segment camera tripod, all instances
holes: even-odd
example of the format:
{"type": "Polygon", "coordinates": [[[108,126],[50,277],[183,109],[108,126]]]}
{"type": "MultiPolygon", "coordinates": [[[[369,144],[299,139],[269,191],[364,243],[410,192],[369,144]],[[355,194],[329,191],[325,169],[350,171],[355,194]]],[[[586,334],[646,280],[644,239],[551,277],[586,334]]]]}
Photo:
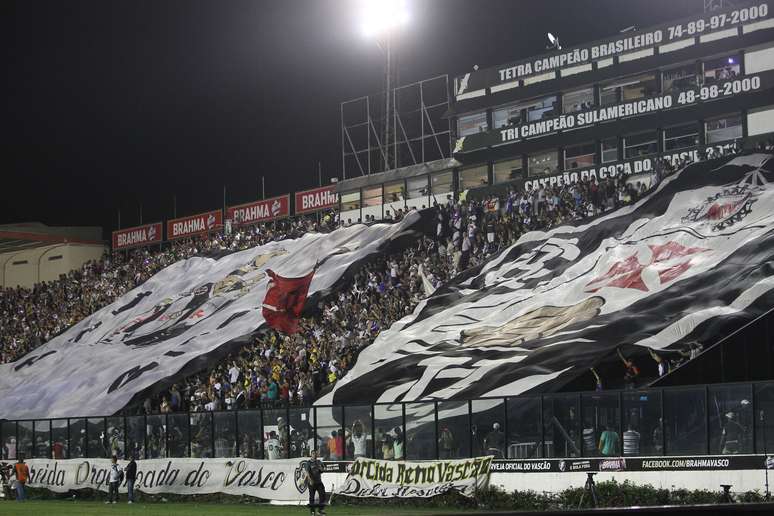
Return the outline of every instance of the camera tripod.
{"type": "Polygon", "coordinates": [[[581,497],[578,508],[580,509],[583,505],[584,499],[588,495],[591,501],[591,507],[596,508],[598,504],[598,495],[594,479],[594,475],[598,474],[594,472],[587,472],[587,480],[585,484],[585,490],[581,497]]]}

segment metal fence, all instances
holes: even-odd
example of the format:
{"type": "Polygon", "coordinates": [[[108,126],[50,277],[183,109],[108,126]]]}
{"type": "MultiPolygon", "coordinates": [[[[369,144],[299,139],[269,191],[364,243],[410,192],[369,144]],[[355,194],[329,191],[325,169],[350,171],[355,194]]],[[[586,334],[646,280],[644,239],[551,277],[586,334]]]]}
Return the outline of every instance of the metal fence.
{"type": "Polygon", "coordinates": [[[358,456],[395,459],[463,458],[487,453],[509,459],[619,455],[635,456],[766,453],[774,449],[774,382],[707,385],[640,390],[567,393],[469,400],[303,407],[280,407],[250,410],[6,421],[0,422],[0,453],[4,459],[23,457],[83,458],[133,455],[138,458],[191,457],[241,457],[273,459],[305,456],[315,447],[325,460],[350,460],[358,456]]]}

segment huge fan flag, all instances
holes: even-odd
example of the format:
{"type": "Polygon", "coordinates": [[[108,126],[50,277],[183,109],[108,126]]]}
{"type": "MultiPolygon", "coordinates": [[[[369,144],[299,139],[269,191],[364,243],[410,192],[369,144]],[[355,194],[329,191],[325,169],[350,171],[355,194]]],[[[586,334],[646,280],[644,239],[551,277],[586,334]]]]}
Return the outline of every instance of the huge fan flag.
{"type": "Polygon", "coordinates": [[[159,272],[145,283],[14,363],[0,365],[0,418],[12,419],[104,415],[116,413],[134,398],[137,402],[151,389],[170,384],[185,375],[205,369],[241,344],[247,343],[255,331],[265,324],[264,311],[267,301],[282,312],[286,331],[291,330],[309,294],[313,301],[349,278],[362,262],[410,236],[421,216],[413,212],[400,224],[359,225],[339,229],[329,234],[306,234],[302,238],[271,243],[244,251],[207,257],[196,257],[178,262],[159,272]],[[279,289],[270,295],[270,279],[273,275],[272,284],[279,289]]]}
{"type": "Polygon", "coordinates": [[[636,203],[586,222],[523,235],[516,244],[486,264],[461,275],[420,304],[415,311],[384,332],[361,353],[353,369],[319,404],[464,399],[488,396],[512,396],[532,390],[551,391],[578,377],[621,345],[655,349],[672,348],[694,340],[711,344],[736,326],[763,313],[774,304],[774,187],[774,159],[769,155],[757,154],[693,164],[661,183],[656,191],[636,203]]]}

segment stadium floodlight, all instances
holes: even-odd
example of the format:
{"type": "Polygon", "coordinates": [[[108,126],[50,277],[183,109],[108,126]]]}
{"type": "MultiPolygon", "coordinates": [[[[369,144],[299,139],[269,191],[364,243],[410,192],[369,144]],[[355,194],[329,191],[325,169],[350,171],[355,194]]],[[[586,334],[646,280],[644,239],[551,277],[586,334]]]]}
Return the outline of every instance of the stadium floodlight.
{"type": "Polygon", "coordinates": [[[391,32],[391,31],[408,23],[409,19],[409,14],[406,0],[362,0],[362,14],[361,27],[364,35],[368,37],[372,37],[391,32]]]}
{"type": "Polygon", "coordinates": [[[558,37],[555,37],[552,33],[548,32],[547,34],[547,38],[550,44],[549,47],[557,50],[561,50],[561,46],[558,37]]]}

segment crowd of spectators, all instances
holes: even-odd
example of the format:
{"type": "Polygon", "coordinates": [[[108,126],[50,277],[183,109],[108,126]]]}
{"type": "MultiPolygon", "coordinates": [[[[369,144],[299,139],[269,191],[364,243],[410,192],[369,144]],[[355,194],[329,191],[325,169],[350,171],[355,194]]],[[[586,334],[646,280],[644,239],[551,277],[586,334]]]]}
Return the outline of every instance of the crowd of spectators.
{"type": "Polygon", "coordinates": [[[236,229],[227,234],[219,232],[207,236],[174,241],[163,249],[148,247],[127,252],[107,253],[98,261],[91,261],[54,281],[35,284],[32,288],[0,288],[0,363],[12,362],[46,342],[144,282],[160,270],[177,261],[199,254],[227,250],[242,250],[274,240],[299,237],[307,231],[324,229],[310,219],[292,219],[285,221],[236,229]]]}
{"type": "MultiPolygon", "coordinates": [[[[270,329],[260,333],[254,342],[205,371],[188,378],[134,410],[149,413],[228,409],[288,403],[308,404],[352,367],[359,351],[372,342],[382,329],[413,311],[417,303],[450,278],[516,242],[527,230],[542,230],[596,215],[636,201],[669,173],[686,164],[658,160],[654,176],[647,181],[628,180],[624,175],[601,180],[587,179],[574,184],[543,185],[527,190],[511,189],[506,195],[453,201],[435,205],[436,234],[423,237],[416,245],[394,255],[378,256],[360,270],[346,288],[334,294],[316,308],[314,316],[302,319],[300,332],[289,337],[270,329]]],[[[86,265],[54,282],[36,285],[33,289],[0,289],[0,362],[13,361],[140,284],[161,269],[178,260],[206,252],[244,249],[271,241],[297,237],[305,232],[322,230],[334,224],[333,218],[325,217],[323,226],[308,220],[290,220],[277,224],[251,227],[199,239],[180,241],[163,250],[142,249],[125,255],[117,253],[86,265]]],[[[397,221],[406,214],[399,209],[388,219],[397,221]]]]}

